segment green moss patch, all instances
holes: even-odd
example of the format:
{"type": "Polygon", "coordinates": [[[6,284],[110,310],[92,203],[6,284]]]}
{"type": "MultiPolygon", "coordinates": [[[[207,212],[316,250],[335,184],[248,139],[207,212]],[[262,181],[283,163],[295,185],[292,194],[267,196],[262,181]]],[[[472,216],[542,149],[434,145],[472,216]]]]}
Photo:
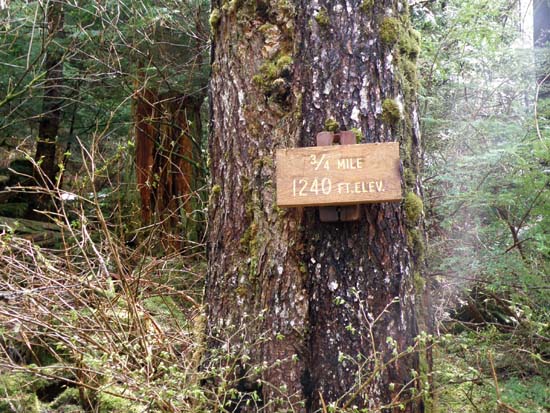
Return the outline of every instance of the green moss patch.
{"type": "Polygon", "coordinates": [[[336,132],[340,130],[340,125],[338,121],[337,121],[333,118],[329,118],[325,120],[324,129],[326,131],[332,132],[336,132]]]}
{"type": "Polygon", "coordinates": [[[399,21],[395,18],[391,17],[386,17],[382,22],[380,26],[380,38],[383,43],[388,46],[392,46],[396,43],[400,36],[400,31],[401,25],[399,21]]]}
{"type": "Polygon", "coordinates": [[[401,119],[402,115],[400,106],[396,100],[392,99],[384,99],[382,106],[382,118],[383,122],[390,125],[394,125],[401,119]]]}
{"type": "Polygon", "coordinates": [[[212,188],[212,194],[218,195],[217,194],[221,193],[221,186],[219,185],[214,185],[212,188]]]}
{"type": "Polygon", "coordinates": [[[410,59],[414,61],[416,60],[420,53],[420,35],[417,31],[413,29],[409,29],[400,36],[399,41],[399,50],[401,54],[406,56],[410,59]]]}
{"type": "Polygon", "coordinates": [[[404,200],[404,207],[407,220],[409,224],[416,224],[419,220],[423,211],[423,204],[422,200],[419,196],[412,192],[408,192],[404,200]]]}
{"type": "Polygon", "coordinates": [[[367,13],[371,12],[374,6],[374,0],[363,0],[360,6],[361,11],[365,12],[363,13],[367,13]]]}
{"type": "Polygon", "coordinates": [[[363,135],[360,129],[356,128],[352,128],[351,130],[354,134],[356,138],[356,143],[360,143],[363,137],[363,135]]]}
{"type": "Polygon", "coordinates": [[[328,26],[330,23],[330,21],[327,10],[325,8],[321,8],[315,15],[314,17],[316,21],[319,26],[324,27],[328,26]]]}
{"type": "Polygon", "coordinates": [[[214,9],[213,9],[210,15],[209,20],[210,27],[212,34],[217,30],[221,17],[220,9],[216,8],[214,9]]]}
{"type": "Polygon", "coordinates": [[[254,76],[252,80],[267,95],[272,95],[276,94],[281,95],[285,95],[286,87],[291,76],[293,60],[290,55],[283,54],[276,57],[276,60],[265,62],[260,68],[259,73],[254,76]]]}

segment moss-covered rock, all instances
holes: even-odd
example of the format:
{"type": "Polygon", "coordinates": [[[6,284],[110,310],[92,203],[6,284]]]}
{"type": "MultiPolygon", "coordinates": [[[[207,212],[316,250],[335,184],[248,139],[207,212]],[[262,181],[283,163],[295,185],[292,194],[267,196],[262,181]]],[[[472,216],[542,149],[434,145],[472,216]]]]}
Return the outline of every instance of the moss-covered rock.
{"type": "Polygon", "coordinates": [[[10,178],[9,175],[9,171],[6,169],[0,169],[0,189],[3,189],[8,183],[10,178]]]}
{"type": "Polygon", "coordinates": [[[57,411],[62,411],[64,412],[69,411],[77,413],[78,412],[83,412],[83,411],[79,404],[80,403],[79,392],[77,388],[71,387],[62,392],[57,398],[51,402],[49,406],[57,411]]]}
{"type": "Polygon", "coordinates": [[[25,412],[26,413],[40,413],[41,409],[41,404],[36,393],[49,385],[48,380],[26,373],[11,373],[7,372],[0,375],[0,412],[13,413],[25,412]]]}
{"type": "Polygon", "coordinates": [[[136,413],[144,411],[145,406],[141,406],[123,397],[119,397],[114,394],[123,394],[124,390],[125,389],[119,388],[112,389],[112,394],[105,393],[101,393],[99,403],[101,412],[118,413],[136,413]]]}
{"type": "Polygon", "coordinates": [[[0,216],[3,216],[13,218],[21,218],[25,217],[29,208],[29,204],[22,202],[15,202],[11,203],[0,204],[0,216]]]}
{"type": "Polygon", "coordinates": [[[7,413],[41,413],[41,405],[36,395],[34,394],[18,394],[20,395],[4,397],[0,400],[0,412],[7,413]]]}
{"type": "Polygon", "coordinates": [[[167,295],[162,295],[158,296],[154,296],[143,300],[144,307],[155,316],[155,320],[165,326],[172,325],[174,320],[178,321],[179,326],[183,327],[187,325],[187,317],[180,306],[174,299],[174,298],[167,295]]]}

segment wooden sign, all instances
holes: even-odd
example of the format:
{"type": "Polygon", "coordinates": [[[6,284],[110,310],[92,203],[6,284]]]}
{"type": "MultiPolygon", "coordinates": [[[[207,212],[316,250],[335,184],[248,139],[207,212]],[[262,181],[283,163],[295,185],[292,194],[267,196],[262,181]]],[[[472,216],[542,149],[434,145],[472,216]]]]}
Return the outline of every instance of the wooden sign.
{"type": "Polygon", "coordinates": [[[277,204],[281,207],[316,206],[345,205],[382,202],[398,202],[402,199],[401,186],[399,148],[399,142],[349,145],[336,145],[276,150],[277,204]]]}

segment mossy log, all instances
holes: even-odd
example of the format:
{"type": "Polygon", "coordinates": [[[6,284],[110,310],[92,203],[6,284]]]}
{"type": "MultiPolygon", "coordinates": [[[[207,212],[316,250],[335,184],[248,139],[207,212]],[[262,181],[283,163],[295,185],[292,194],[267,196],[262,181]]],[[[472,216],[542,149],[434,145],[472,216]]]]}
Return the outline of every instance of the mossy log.
{"type": "Polygon", "coordinates": [[[41,247],[53,247],[61,242],[62,240],[61,228],[55,224],[51,223],[25,219],[19,219],[0,216],[0,230],[11,232],[20,237],[28,240],[41,247]]]}

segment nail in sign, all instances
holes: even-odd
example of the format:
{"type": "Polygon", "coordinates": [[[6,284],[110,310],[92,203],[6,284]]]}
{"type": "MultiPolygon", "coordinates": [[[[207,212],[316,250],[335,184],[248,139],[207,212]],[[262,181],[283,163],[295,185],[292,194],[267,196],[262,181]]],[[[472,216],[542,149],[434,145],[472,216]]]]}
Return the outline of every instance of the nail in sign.
{"type": "Polygon", "coordinates": [[[277,204],[282,207],[345,205],[384,202],[398,202],[402,199],[400,170],[399,147],[398,142],[368,144],[323,146],[276,150],[277,204]]]}

